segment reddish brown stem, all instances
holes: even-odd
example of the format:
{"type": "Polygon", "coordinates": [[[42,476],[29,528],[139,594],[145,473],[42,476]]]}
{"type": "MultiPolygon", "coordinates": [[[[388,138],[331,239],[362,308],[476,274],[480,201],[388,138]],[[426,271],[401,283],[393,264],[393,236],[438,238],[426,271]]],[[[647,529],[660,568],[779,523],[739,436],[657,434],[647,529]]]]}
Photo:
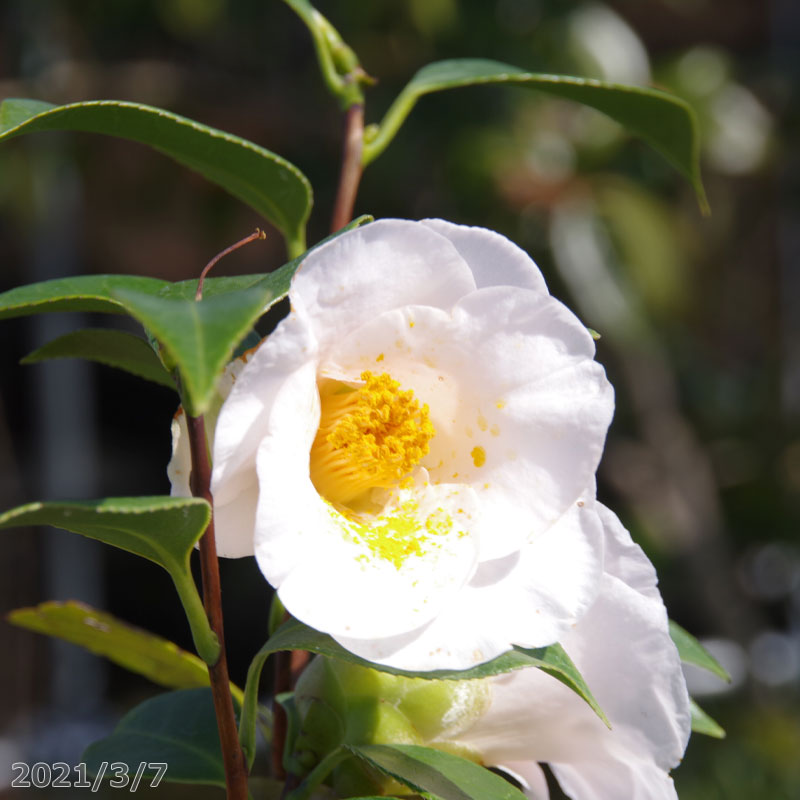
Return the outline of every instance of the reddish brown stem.
{"type": "Polygon", "coordinates": [[[338,189],[331,224],[331,231],[335,232],[352,220],[355,201],[363,169],[361,160],[362,156],[364,125],[364,105],[356,104],[347,109],[345,121],[345,132],[342,161],[338,189]]]}
{"type": "MultiPolygon", "coordinates": [[[[220,579],[217,557],[213,514],[212,518],[200,541],[201,573],[204,605],[210,626],[220,641],[220,655],[216,663],[208,667],[226,778],[227,800],[248,800],[247,770],[244,757],[240,746],[230,687],[224,640],[220,579]]],[[[212,503],[210,488],[211,469],[208,454],[203,416],[193,417],[187,414],[187,422],[192,459],[191,488],[194,496],[201,497],[212,503]]]]}

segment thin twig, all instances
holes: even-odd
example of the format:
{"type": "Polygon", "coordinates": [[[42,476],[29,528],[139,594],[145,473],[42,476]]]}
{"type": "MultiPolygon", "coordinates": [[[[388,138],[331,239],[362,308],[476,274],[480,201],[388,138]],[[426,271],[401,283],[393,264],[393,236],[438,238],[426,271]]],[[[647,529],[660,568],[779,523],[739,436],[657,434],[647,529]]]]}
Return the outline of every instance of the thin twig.
{"type": "MultiPolygon", "coordinates": [[[[239,743],[237,727],[230,690],[228,670],[225,651],[220,582],[213,515],[212,510],[212,518],[200,541],[201,572],[204,604],[210,625],[220,641],[220,655],[216,663],[208,666],[213,699],[217,721],[226,780],[227,800],[248,800],[247,770],[243,754],[239,743]]],[[[203,416],[193,417],[187,414],[187,424],[192,458],[191,487],[194,496],[201,497],[212,503],[210,488],[211,471],[209,462],[203,416]]]]}
{"type": "Polygon", "coordinates": [[[346,113],[342,163],[336,199],[331,224],[331,232],[335,232],[352,220],[356,197],[363,170],[361,158],[363,146],[364,124],[364,105],[357,104],[349,107],[346,113]]]}
{"type": "Polygon", "coordinates": [[[222,251],[209,261],[202,271],[198,280],[198,284],[195,297],[196,302],[202,300],[204,280],[208,273],[218,261],[227,255],[245,245],[258,239],[265,239],[266,235],[261,229],[257,228],[254,233],[235,243],[222,251]]]}

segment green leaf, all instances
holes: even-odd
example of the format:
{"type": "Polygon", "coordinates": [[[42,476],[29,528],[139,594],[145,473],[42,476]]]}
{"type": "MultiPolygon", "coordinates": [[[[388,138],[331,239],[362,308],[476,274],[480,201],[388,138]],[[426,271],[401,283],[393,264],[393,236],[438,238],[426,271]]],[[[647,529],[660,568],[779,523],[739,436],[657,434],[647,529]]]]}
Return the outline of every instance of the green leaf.
{"type": "Polygon", "coordinates": [[[346,746],[349,750],[372,766],[409,787],[416,792],[445,800],[524,800],[523,793],[501,777],[470,761],[445,752],[415,745],[369,745],[365,746],[346,746]]]}
{"type": "Polygon", "coordinates": [[[76,601],[57,602],[52,600],[34,607],[17,609],[9,613],[7,618],[10,623],[40,633],[63,639],[109,659],[115,663],[160,685],[171,689],[204,687],[209,685],[208,671],[205,663],[193,654],[186,651],[166,639],[128,624],[107,613],[92,608],[76,601]]]}
{"type": "Polygon", "coordinates": [[[712,718],[692,699],[690,699],[691,719],[691,728],[693,732],[709,736],[713,738],[722,739],[726,737],[726,731],[712,718]]]}
{"type": "Polygon", "coordinates": [[[208,663],[215,663],[219,652],[219,644],[209,625],[191,573],[189,560],[192,549],[208,525],[211,515],[209,503],[199,498],[157,497],[138,497],[134,498],[110,498],[98,501],[34,503],[11,509],[0,516],[0,528],[47,525],[71,531],[122,549],[153,561],[169,571],[187,615],[198,654],[208,663]]]}
{"type": "Polygon", "coordinates": [[[483,84],[503,84],[524,86],[584,104],[601,111],[652,146],[686,177],[694,187],[702,210],[707,213],[708,206],[700,175],[698,134],[694,112],[686,102],[668,93],[654,89],[616,84],[578,77],[527,72],[503,63],[481,59],[456,59],[432,63],[419,70],[398,96],[384,117],[376,133],[366,139],[362,159],[365,166],[383,152],[402,124],[419,98],[432,92],[483,84]]]}
{"type": "Polygon", "coordinates": [[[530,667],[538,668],[560,681],[583,698],[609,728],[611,727],[606,717],[577,668],[559,644],[533,649],[515,648],[490,661],[465,670],[438,670],[423,672],[408,671],[370,662],[352,653],[341,646],[329,635],[315,630],[295,619],[290,619],[278,628],[256,655],[250,665],[246,681],[240,738],[244,742],[253,742],[255,738],[256,705],[261,672],[269,655],[282,650],[303,650],[383,672],[408,677],[443,680],[464,680],[488,677],[530,667]]]}
{"type": "MultiPolygon", "coordinates": [[[[82,755],[81,761],[86,763],[89,774],[97,775],[104,763],[121,762],[131,765],[132,775],[140,763],[152,764],[159,763],[168,765],[163,780],[168,782],[215,785],[225,788],[225,775],[212,696],[210,689],[187,689],[159,695],[144,702],[125,715],[109,737],[91,744],[82,755]]],[[[140,787],[146,787],[155,770],[145,769],[140,787]]]]}
{"type": "Polygon", "coordinates": [[[160,342],[180,373],[182,402],[189,415],[198,416],[205,412],[213,398],[218,377],[227,362],[231,360],[235,348],[269,306],[273,296],[270,290],[263,286],[245,289],[203,298],[199,303],[193,299],[172,299],[125,289],[115,291],[115,295],[135,318],[160,342]]]}
{"type": "Polygon", "coordinates": [[[100,133],[134,141],[147,145],[198,172],[251,207],[271,222],[286,238],[290,255],[295,256],[305,251],[305,227],[312,205],[312,192],[308,180],[294,165],[273,153],[249,141],[158,108],[135,103],[110,100],[80,102],[61,106],[25,99],[7,99],[0,107],[0,141],[23,134],[41,131],[66,130],[100,133]]]}
{"type": "Polygon", "coordinates": [[[689,663],[713,673],[726,682],[731,682],[731,676],[707,650],[690,633],[670,619],[669,624],[670,635],[677,648],[682,662],[689,663]]]}
{"type": "Polygon", "coordinates": [[[23,358],[20,363],[30,364],[58,358],[82,358],[122,369],[144,379],[175,389],[175,383],[160,361],[150,345],[142,338],[123,331],[109,330],[86,329],[68,333],[50,342],[23,358]]]}

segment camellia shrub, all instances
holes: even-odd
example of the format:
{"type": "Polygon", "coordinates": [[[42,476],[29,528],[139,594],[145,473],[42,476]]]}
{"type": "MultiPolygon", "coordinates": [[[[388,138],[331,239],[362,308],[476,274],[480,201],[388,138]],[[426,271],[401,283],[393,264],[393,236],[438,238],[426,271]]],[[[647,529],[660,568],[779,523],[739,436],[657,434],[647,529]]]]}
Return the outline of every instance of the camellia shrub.
{"type": "Polygon", "coordinates": [[[372,80],[333,26],[304,0],[287,0],[313,36],[322,76],[345,113],[346,133],[330,238],[307,247],[306,224],[312,204],[310,183],[296,166],[258,145],[158,108],[107,99],[56,106],[37,100],[6,99],[0,108],[0,140],[53,129],[87,131],[142,142],[201,174],[259,212],[285,239],[289,262],[272,273],[220,278],[208,274],[220,256],[264,235],[258,230],[213,258],[196,280],[172,283],[155,276],[94,275],[26,285],[0,295],[3,317],[76,310],[128,315],[142,325],[144,336],[103,329],[73,331],[41,347],[28,360],[74,357],[100,361],[175,389],[178,407],[172,424],[171,495],[28,504],[0,515],[0,528],[52,524],[156,562],[170,574],[192,632],[197,656],[97,610],[68,601],[13,611],[12,622],[83,645],[171,689],[125,714],[111,735],[91,745],[83,756],[81,778],[94,788],[129,771],[140,780],[218,785],[233,799],[416,796],[453,800],[548,798],[546,766],[565,794],[577,800],[667,799],[676,796],[670,773],[680,762],[692,729],[716,736],[722,732],[688,697],[681,659],[724,673],[689,634],[668,621],[652,564],[612,512],[596,500],[595,475],[614,410],[614,392],[595,356],[594,333],[549,292],[542,273],[526,253],[498,232],[442,220],[351,219],[361,174],[388,146],[420,96],[478,84],[514,85],[597,108],[654,148],[691,181],[705,210],[693,113],[683,101],[661,91],[560,75],[537,74],[494,61],[461,59],[429,64],[414,75],[378,124],[364,126],[365,93],[372,80]],[[270,620],[271,637],[254,656],[243,688],[231,684],[225,660],[218,559],[252,557],[275,592],[273,606],[248,610],[270,620]],[[292,308],[270,335],[260,341],[253,325],[286,295],[292,308]],[[261,669],[274,657],[272,692],[260,692],[261,669]],[[197,588],[189,566],[198,549],[203,585],[197,588]],[[269,773],[255,758],[260,740],[271,754],[269,773]]]}

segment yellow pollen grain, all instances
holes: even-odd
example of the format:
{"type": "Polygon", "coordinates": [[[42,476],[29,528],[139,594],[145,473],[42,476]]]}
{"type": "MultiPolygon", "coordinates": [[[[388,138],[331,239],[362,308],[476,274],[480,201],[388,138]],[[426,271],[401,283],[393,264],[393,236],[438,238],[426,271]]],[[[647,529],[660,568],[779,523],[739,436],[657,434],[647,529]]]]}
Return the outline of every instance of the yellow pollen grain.
{"type": "Polygon", "coordinates": [[[413,320],[409,320],[409,328],[413,328],[415,326],[415,322],[413,320]]]}
{"type": "MultiPolygon", "coordinates": [[[[399,571],[410,556],[424,557],[432,548],[439,546],[436,539],[451,533],[453,526],[453,519],[441,506],[425,517],[421,517],[419,506],[416,500],[412,498],[403,503],[390,514],[379,516],[365,525],[349,519],[346,523],[346,537],[356,543],[365,545],[372,557],[387,561],[399,571]]],[[[370,561],[370,556],[363,554],[357,558],[363,562],[370,561]]],[[[464,531],[459,531],[459,538],[466,535],[464,531]]]]}
{"type": "Polygon", "coordinates": [[[491,427],[490,431],[491,435],[496,437],[500,435],[500,431],[499,427],[495,424],[491,427]]]}
{"type": "Polygon", "coordinates": [[[321,416],[319,428],[310,453],[310,474],[315,487],[322,496],[333,504],[345,505],[372,488],[389,488],[397,485],[411,473],[429,451],[429,443],[435,433],[426,403],[421,405],[411,390],[402,391],[398,382],[385,372],[377,376],[367,370],[360,375],[364,385],[356,389],[343,383],[334,383],[321,393],[321,416]]]}
{"type": "Polygon", "coordinates": [[[479,415],[477,419],[477,424],[479,429],[484,432],[488,429],[488,422],[483,415],[479,415]]]}
{"type": "Polygon", "coordinates": [[[481,467],[485,464],[486,458],[486,454],[484,448],[480,446],[477,446],[472,449],[471,454],[473,461],[475,467],[481,467]]]}
{"type": "Polygon", "coordinates": [[[384,360],[384,353],[380,353],[376,358],[376,362],[380,362],[384,360]]]}
{"type": "Polygon", "coordinates": [[[496,408],[499,409],[503,409],[505,406],[505,402],[502,400],[498,400],[496,403],[496,408]]]}

